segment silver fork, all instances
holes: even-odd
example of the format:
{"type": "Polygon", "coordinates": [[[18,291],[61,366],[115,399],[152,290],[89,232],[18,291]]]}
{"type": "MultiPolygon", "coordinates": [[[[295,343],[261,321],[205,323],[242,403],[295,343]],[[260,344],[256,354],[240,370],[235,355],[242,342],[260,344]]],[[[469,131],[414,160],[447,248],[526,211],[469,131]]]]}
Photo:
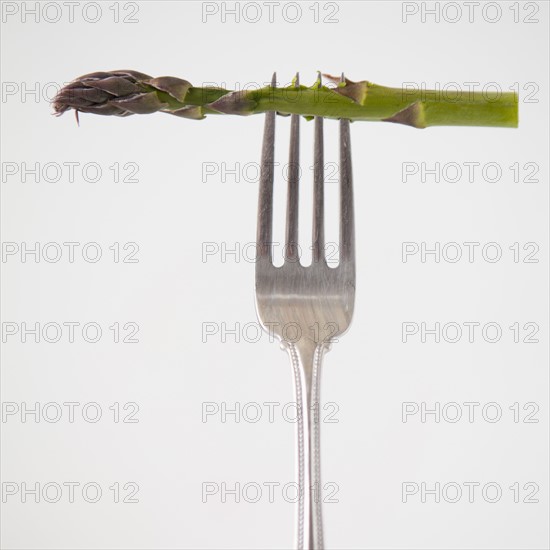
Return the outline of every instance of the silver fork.
{"type": "MultiPolygon", "coordinates": [[[[297,433],[297,469],[300,494],[297,513],[296,542],[297,549],[320,549],[324,548],[321,510],[322,488],[320,481],[320,436],[319,409],[321,364],[324,353],[329,350],[331,341],[348,330],[353,314],[355,294],[355,244],[349,120],[340,119],[340,214],[339,263],[336,268],[328,266],[324,252],[324,182],[323,117],[315,117],[314,152],[314,196],[312,264],[305,267],[300,264],[298,251],[299,115],[291,115],[291,128],[284,265],[275,268],[272,261],[272,243],[275,112],[266,112],[262,151],[257,234],[257,254],[255,280],[257,314],[264,329],[281,340],[281,347],[288,351],[292,364],[296,403],[298,408],[297,433]]],[[[271,85],[276,86],[275,73],[271,85]]]]}

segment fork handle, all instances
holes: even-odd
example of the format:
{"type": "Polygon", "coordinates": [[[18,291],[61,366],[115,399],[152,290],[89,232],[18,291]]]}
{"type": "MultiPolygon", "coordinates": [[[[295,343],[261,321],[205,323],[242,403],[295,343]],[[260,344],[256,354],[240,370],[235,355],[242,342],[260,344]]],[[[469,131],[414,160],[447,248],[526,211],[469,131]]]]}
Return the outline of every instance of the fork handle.
{"type": "Polygon", "coordinates": [[[329,346],[325,344],[316,344],[310,341],[283,344],[289,354],[293,370],[295,397],[298,413],[296,428],[297,468],[299,491],[298,510],[296,528],[296,549],[301,550],[320,550],[324,549],[322,519],[322,494],[320,464],[320,382],[322,359],[329,346]]]}

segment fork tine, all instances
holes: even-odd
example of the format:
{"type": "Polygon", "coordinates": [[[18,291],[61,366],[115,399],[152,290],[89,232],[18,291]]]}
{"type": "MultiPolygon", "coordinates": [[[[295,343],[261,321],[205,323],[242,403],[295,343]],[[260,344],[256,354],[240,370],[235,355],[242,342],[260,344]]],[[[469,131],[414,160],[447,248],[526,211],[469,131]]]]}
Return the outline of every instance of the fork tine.
{"type": "MultiPolygon", "coordinates": [[[[350,121],[347,119],[340,119],[340,263],[351,262],[355,262],[355,244],[354,221],[353,196],[352,171],[351,158],[350,129],[350,121]]],[[[342,72],[341,82],[345,82],[344,74],[342,72]]]]}
{"type": "MultiPolygon", "coordinates": [[[[285,261],[295,262],[299,259],[298,246],[298,219],[299,197],[299,127],[300,119],[299,115],[293,114],[291,117],[291,129],[289,158],[287,205],[286,232],[285,253],[285,261]]],[[[295,87],[299,86],[299,75],[297,72],[294,82],[295,87]]]]}
{"type": "MultiPolygon", "coordinates": [[[[315,118],[314,143],[314,201],[313,224],[313,263],[318,262],[325,258],[324,253],[325,242],[324,241],[324,154],[323,131],[323,118],[317,115],[315,118]]],[[[318,74],[318,87],[321,87],[322,79],[320,71],[318,74]]]]}
{"type": "MultiPolygon", "coordinates": [[[[273,198],[274,164],[275,124],[276,111],[268,111],[265,116],[264,133],[263,137],[260,176],[259,202],[258,213],[257,238],[257,259],[272,262],[272,242],[273,220],[273,198]]],[[[276,73],[273,73],[271,86],[276,87],[276,73]]]]}

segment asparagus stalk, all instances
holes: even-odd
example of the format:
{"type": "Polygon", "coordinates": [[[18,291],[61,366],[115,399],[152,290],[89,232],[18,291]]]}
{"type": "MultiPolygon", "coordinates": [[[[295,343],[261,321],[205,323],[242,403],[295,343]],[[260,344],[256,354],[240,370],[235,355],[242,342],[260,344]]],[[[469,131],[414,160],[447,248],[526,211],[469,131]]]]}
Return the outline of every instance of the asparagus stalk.
{"type": "MultiPolygon", "coordinates": [[[[55,114],[59,115],[71,109],[75,110],[77,118],[79,112],[105,115],[124,116],[162,112],[185,118],[201,119],[210,114],[224,114],[247,115],[275,111],[281,114],[299,114],[309,119],[315,116],[330,118],[345,118],[355,121],[383,121],[403,124],[417,128],[433,126],[465,126],[518,127],[518,100],[516,92],[504,92],[490,98],[483,92],[462,91],[451,98],[443,97],[439,90],[413,90],[381,86],[367,81],[353,82],[348,79],[332,88],[321,84],[321,74],[311,87],[293,85],[280,88],[268,86],[259,89],[234,91],[213,87],[193,87],[188,81],[173,77],[153,77],[136,71],[124,70],[92,73],[79,77],[61,89],[52,102],[55,114]]],[[[324,75],[330,82],[339,82],[339,78],[324,75]]]]}

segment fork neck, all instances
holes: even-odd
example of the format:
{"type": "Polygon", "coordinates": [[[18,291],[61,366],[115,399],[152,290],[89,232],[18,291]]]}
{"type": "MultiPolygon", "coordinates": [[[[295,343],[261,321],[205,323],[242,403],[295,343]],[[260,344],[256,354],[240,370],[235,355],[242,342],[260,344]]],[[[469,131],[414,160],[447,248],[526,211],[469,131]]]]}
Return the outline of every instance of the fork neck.
{"type": "Polygon", "coordinates": [[[308,405],[311,405],[311,392],[314,375],[316,357],[319,345],[314,341],[309,339],[301,338],[298,342],[292,343],[284,343],[283,345],[294,360],[296,360],[299,366],[299,370],[301,371],[303,380],[302,380],[304,388],[307,390],[307,395],[308,405]]]}
{"type": "Polygon", "coordinates": [[[298,411],[297,435],[298,439],[298,454],[297,461],[300,490],[300,499],[298,508],[297,545],[298,550],[320,550],[324,547],[323,538],[321,505],[322,499],[322,491],[320,471],[320,449],[319,434],[320,422],[319,413],[321,362],[323,354],[328,348],[327,344],[318,344],[311,340],[302,339],[295,343],[283,343],[290,356],[293,368],[295,395],[298,411]]]}

